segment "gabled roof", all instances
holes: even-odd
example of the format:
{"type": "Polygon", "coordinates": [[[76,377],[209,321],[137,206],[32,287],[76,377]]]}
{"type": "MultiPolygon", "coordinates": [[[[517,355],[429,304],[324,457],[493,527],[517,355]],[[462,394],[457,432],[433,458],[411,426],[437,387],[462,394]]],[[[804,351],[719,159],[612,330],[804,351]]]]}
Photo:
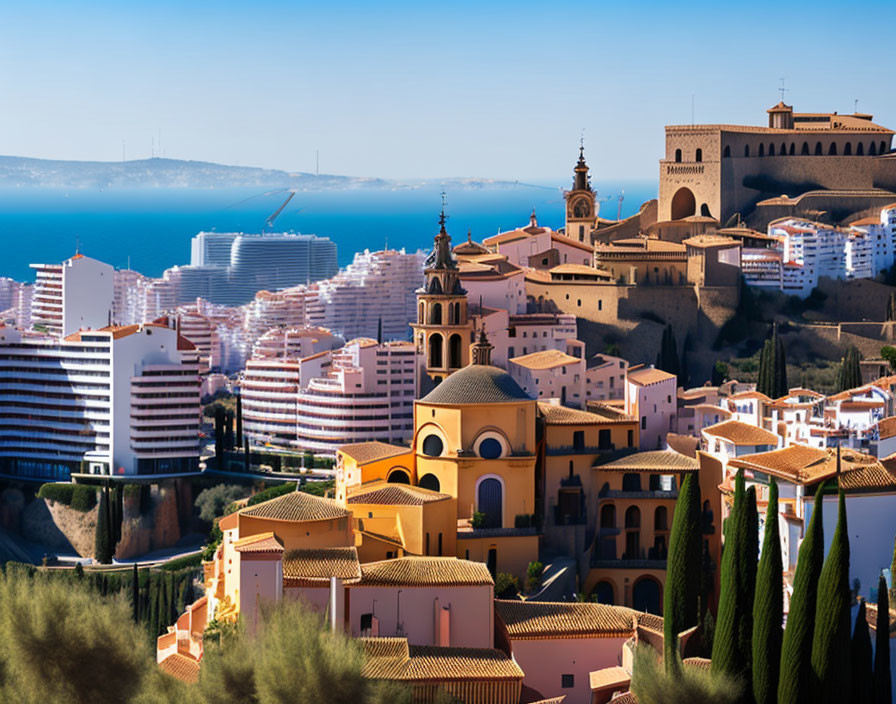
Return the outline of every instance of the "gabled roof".
{"type": "Polygon", "coordinates": [[[641,472],[693,472],[699,470],[699,462],[695,459],[681,454],[672,450],[658,450],[628,454],[601,464],[595,464],[594,468],[603,471],[641,472]]]}
{"type": "Polygon", "coordinates": [[[420,403],[453,405],[507,403],[515,403],[532,400],[508,373],[494,366],[472,364],[453,373],[440,383],[428,394],[419,401],[420,403]]]}
{"type": "Polygon", "coordinates": [[[361,638],[366,658],[362,670],[362,675],[367,678],[406,681],[522,680],[523,672],[513,659],[501,651],[496,649],[424,646],[409,646],[406,638],[361,638]]]}
{"type": "Polygon", "coordinates": [[[356,547],[331,547],[326,548],[292,550],[283,555],[283,572],[284,586],[298,586],[303,582],[327,582],[332,576],[352,584],[361,579],[361,570],[356,547]]]}
{"type": "Polygon", "coordinates": [[[779,437],[773,433],[753,425],[734,420],[727,420],[702,429],[704,433],[727,440],[737,446],[777,445],[779,437]]]}
{"type": "Polygon", "coordinates": [[[168,675],[189,684],[195,684],[199,677],[200,663],[193,658],[179,653],[174,653],[158,663],[159,668],[168,675]]]}
{"type": "Polygon", "coordinates": [[[352,492],[347,498],[347,504],[365,504],[419,506],[429,503],[452,499],[451,495],[429,490],[418,486],[381,482],[377,482],[371,485],[362,487],[352,492]]]}
{"type": "Polygon", "coordinates": [[[639,385],[644,386],[652,385],[666,381],[670,379],[675,380],[676,376],[659,369],[651,368],[643,368],[637,370],[628,372],[627,379],[632,382],[639,385]]]}
{"type": "Polygon", "coordinates": [[[564,406],[543,402],[538,402],[538,410],[548,425],[603,425],[613,421],[612,420],[594,413],[570,408],[564,406]]]}
{"type": "Polygon", "coordinates": [[[878,423],[878,430],[880,439],[887,439],[896,436],[896,415],[881,419],[878,423]]]}
{"type": "Polygon", "coordinates": [[[234,548],[237,552],[244,553],[266,553],[277,554],[282,553],[284,548],[282,544],[273,532],[267,532],[239,539],[234,544],[234,548]]]}
{"type": "Polygon", "coordinates": [[[359,466],[368,463],[402,455],[412,451],[409,447],[396,445],[375,441],[355,443],[340,446],[337,451],[352,458],[359,466]]]}
{"type": "Polygon", "coordinates": [[[612,637],[631,637],[638,623],[662,630],[662,617],[642,613],[626,607],[588,602],[541,602],[497,599],[495,603],[496,613],[505,626],[511,639],[538,639],[612,637]]]}
{"type": "Polygon", "coordinates": [[[560,350],[543,350],[512,358],[508,361],[528,369],[537,371],[558,368],[566,365],[583,363],[582,359],[568,354],[560,350]]]}
{"type": "Polygon", "coordinates": [[[478,586],[493,585],[494,581],[485,564],[451,557],[406,556],[399,558],[365,564],[361,566],[362,576],[359,586],[390,586],[413,587],[448,586],[478,586]]]}
{"type": "MultiPolygon", "coordinates": [[[[787,447],[762,453],[757,453],[729,459],[729,467],[736,469],[757,470],[800,484],[811,484],[834,476],[837,471],[837,460],[836,451],[829,449],[818,449],[803,445],[795,444],[787,447]]],[[[847,473],[868,469],[879,464],[877,459],[869,455],[852,450],[842,450],[841,455],[841,485],[847,488],[844,483],[852,481],[858,489],[862,483],[884,481],[877,471],[857,476],[851,480],[844,479],[847,473]]],[[[881,467],[881,471],[887,472],[881,467]]]]}
{"type": "Polygon", "coordinates": [[[350,516],[351,513],[332,500],[314,496],[305,492],[295,491],[245,509],[239,512],[241,516],[287,521],[311,521],[335,519],[350,516]]]}

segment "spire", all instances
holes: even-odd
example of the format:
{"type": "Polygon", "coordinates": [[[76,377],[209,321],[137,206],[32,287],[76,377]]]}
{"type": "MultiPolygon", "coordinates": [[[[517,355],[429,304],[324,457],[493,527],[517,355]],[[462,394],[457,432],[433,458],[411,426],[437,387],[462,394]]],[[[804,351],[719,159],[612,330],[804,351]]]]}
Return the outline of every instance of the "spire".
{"type": "Polygon", "coordinates": [[[536,211],[534,207],[533,208],[530,217],[530,227],[537,227],[537,222],[536,211]]]}
{"type": "Polygon", "coordinates": [[[483,326],[480,331],[478,340],[472,346],[472,364],[489,366],[491,363],[490,357],[493,347],[488,340],[483,326]]]}
{"type": "Polygon", "coordinates": [[[445,226],[448,217],[445,213],[445,193],[442,191],[442,207],[440,212],[439,221],[440,228],[439,232],[435,238],[432,267],[438,269],[453,269],[457,267],[452,256],[451,245],[451,240],[445,226]]]}
{"type": "Polygon", "coordinates": [[[580,145],[580,152],[578,160],[574,170],[574,177],[573,190],[581,191],[582,190],[590,190],[589,178],[588,177],[589,168],[585,162],[584,153],[584,145],[582,141],[580,145]]]}
{"type": "Polygon", "coordinates": [[[445,212],[446,200],[446,193],[442,190],[441,195],[442,205],[439,218],[440,230],[439,234],[447,235],[446,227],[445,226],[447,218],[448,217],[445,212]]]}

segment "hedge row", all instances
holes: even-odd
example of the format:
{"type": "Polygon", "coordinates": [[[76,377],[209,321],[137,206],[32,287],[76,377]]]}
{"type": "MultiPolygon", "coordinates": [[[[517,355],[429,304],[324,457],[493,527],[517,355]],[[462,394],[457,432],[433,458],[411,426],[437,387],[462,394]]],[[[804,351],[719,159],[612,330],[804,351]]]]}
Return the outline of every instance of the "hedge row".
{"type": "Polygon", "coordinates": [[[67,483],[49,483],[41,486],[38,492],[38,497],[60,503],[82,512],[90,511],[96,504],[96,498],[97,490],[95,486],[67,483]]]}

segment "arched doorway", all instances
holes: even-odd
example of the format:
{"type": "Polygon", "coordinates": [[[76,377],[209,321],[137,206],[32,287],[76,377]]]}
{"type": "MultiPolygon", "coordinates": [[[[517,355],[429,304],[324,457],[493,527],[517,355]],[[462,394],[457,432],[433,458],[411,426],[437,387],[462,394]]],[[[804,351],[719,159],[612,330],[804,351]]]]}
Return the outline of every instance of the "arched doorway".
{"type": "Polygon", "coordinates": [[[428,473],[419,478],[418,486],[422,488],[437,492],[440,491],[440,483],[437,477],[433,473],[428,473]]]}
{"type": "Polygon", "coordinates": [[[493,477],[488,477],[480,481],[477,491],[477,511],[484,515],[480,528],[502,528],[503,500],[503,488],[501,482],[493,477]]]}
{"type": "Polygon", "coordinates": [[[592,594],[592,599],[598,603],[612,605],[615,603],[615,597],[613,585],[609,582],[605,581],[601,581],[596,585],[592,594]]]}
{"type": "Polygon", "coordinates": [[[388,483],[404,484],[409,485],[410,483],[410,477],[408,473],[401,469],[394,469],[389,474],[387,480],[388,483]]]}
{"type": "Polygon", "coordinates": [[[671,220],[677,220],[682,219],[696,214],[696,200],[692,191],[686,187],[682,187],[673,195],[671,206],[671,220]]]}
{"type": "Polygon", "coordinates": [[[443,360],[443,338],[441,334],[435,333],[429,337],[429,366],[432,368],[441,368],[443,360]]]}
{"type": "Polygon", "coordinates": [[[632,606],[635,610],[658,615],[662,615],[661,604],[661,588],[658,582],[654,579],[650,577],[643,577],[634,583],[632,594],[632,606]]]}
{"type": "Polygon", "coordinates": [[[454,333],[449,339],[449,368],[456,369],[461,368],[461,335],[454,333]]]}

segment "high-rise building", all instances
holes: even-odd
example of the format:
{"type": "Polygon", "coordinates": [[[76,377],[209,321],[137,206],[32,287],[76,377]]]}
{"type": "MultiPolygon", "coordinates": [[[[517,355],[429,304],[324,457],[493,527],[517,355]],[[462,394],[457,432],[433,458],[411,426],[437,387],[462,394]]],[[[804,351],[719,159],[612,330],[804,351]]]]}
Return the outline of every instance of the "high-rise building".
{"type": "Polygon", "coordinates": [[[78,331],[62,339],[46,336],[30,336],[10,328],[0,328],[0,472],[9,475],[43,479],[67,480],[75,473],[121,476],[188,473],[198,471],[200,400],[196,347],[173,330],[149,324],[78,331]]]}
{"type": "Polygon", "coordinates": [[[60,264],[30,264],[36,271],[36,279],[33,292],[31,310],[32,326],[35,330],[44,331],[57,336],[64,336],[82,329],[100,328],[112,322],[114,295],[114,279],[112,266],[80,254],[76,255],[60,264]]]}

